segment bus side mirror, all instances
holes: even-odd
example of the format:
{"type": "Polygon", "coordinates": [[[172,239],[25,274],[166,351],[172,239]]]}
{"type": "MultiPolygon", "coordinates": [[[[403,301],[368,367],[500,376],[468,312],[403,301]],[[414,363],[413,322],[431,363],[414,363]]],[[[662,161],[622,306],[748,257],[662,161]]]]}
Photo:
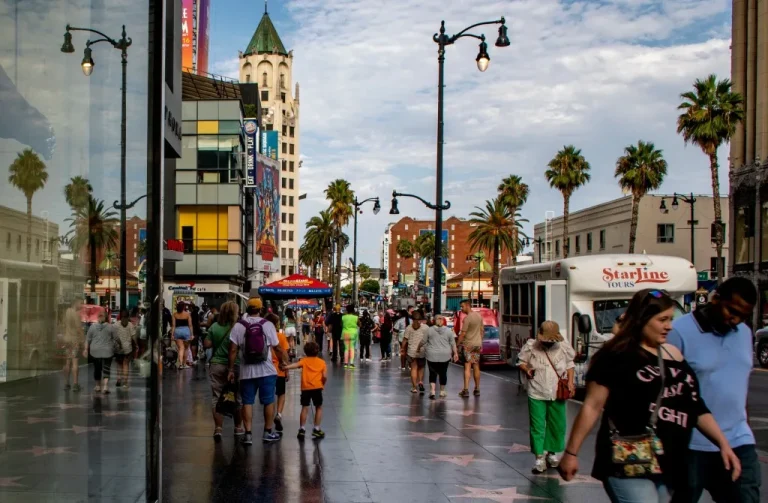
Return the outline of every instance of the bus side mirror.
{"type": "Polygon", "coordinates": [[[587,335],[591,334],[592,326],[590,317],[586,314],[579,315],[578,324],[579,333],[587,335]]]}

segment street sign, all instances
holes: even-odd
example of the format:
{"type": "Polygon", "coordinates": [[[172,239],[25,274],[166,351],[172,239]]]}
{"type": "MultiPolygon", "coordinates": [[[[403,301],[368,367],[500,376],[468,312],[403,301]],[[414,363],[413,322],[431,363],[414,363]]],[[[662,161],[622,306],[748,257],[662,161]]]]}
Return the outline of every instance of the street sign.
{"type": "Polygon", "coordinates": [[[710,272],[708,271],[701,271],[697,273],[697,277],[698,281],[708,281],[710,278],[710,272]]]}

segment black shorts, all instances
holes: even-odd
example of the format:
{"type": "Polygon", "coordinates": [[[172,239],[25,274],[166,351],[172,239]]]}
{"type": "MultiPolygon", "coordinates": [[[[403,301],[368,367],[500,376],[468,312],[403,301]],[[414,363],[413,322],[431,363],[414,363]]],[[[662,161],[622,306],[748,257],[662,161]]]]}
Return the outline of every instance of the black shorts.
{"type": "Polygon", "coordinates": [[[323,389],[314,389],[310,390],[302,390],[301,393],[300,402],[303,407],[307,407],[310,406],[310,400],[315,407],[321,407],[323,404],[323,389]]]}
{"type": "Polygon", "coordinates": [[[310,333],[310,325],[302,325],[302,333],[305,335],[309,335],[310,333]]]}
{"type": "Polygon", "coordinates": [[[276,390],[275,392],[276,396],[280,396],[285,395],[286,391],[286,378],[282,376],[278,376],[277,378],[276,385],[276,390]]]}
{"type": "Polygon", "coordinates": [[[115,359],[116,363],[121,364],[125,361],[131,361],[132,357],[132,353],[127,353],[129,354],[115,354],[115,359]]]}

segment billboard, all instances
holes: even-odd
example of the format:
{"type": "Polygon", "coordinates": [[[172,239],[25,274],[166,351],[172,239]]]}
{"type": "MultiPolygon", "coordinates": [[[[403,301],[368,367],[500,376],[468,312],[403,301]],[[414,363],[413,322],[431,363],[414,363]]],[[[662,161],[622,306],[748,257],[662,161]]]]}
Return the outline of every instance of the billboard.
{"type": "Polygon", "coordinates": [[[194,66],[193,35],[193,20],[194,0],[182,0],[182,13],[181,17],[182,25],[182,69],[184,70],[188,69],[191,70],[194,66]]]}
{"type": "MultiPolygon", "coordinates": [[[[429,284],[432,278],[428,276],[428,261],[432,261],[432,257],[421,257],[420,262],[421,260],[420,270],[422,278],[421,279],[424,284],[429,284]]],[[[444,229],[442,231],[443,252],[449,247],[449,234],[448,230],[444,229]]],[[[447,271],[449,262],[448,260],[447,253],[443,253],[442,252],[441,259],[443,266],[443,284],[445,281],[445,271],[447,271]]],[[[419,234],[435,234],[434,230],[421,229],[419,234]]]]}
{"type": "Polygon", "coordinates": [[[269,131],[263,130],[261,134],[260,153],[276,161],[280,159],[278,157],[279,135],[277,131],[269,131]]]}
{"type": "Polygon", "coordinates": [[[208,73],[209,45],[210,4],[210,0],[197,0],[198,11],[197,20],[197,34],[196,41],[197,45],[196,49],[197,59],[196,70],[198,74],[208,73]]]}
{"type": "Polygon", "coordinates": [[[245,119],[243,128],[245,135],[245,141],[246,145],[245,150],[245,166],[246,174],[245,187],[256,187],[257,167],[256,159],[257,149],[257,141],[258,129],[256,121],[251,119],[245,119]]]}
{"type": "Polygon", "coordinates": [[[278,162],[263,155],[258,155],[256,161],[256,184],[254,188],[255,226],[254,224],[255,237],[254,242],[257,255],[261,255],[262,260],[268,262],[272,261],[278,248],[279,224],[280,218],[279,211],[280,205],[279,182],[279,167],[278,162]]]}

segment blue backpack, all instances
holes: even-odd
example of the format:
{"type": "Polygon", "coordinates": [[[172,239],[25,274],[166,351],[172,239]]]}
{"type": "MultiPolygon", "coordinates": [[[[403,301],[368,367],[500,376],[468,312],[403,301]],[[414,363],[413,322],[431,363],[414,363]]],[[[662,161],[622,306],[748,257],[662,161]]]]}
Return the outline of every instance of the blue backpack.
{"type": "Polygon", "coordinates": [[[267,320],[261,318],[254,322],[251,322],[241,319],[238,323],[242,324],[245,329],[244,337],[243,358],[245,364],[257,364],[265,362],[269,357],[269,347],[264,330],[264,325],[267,320]]]}

